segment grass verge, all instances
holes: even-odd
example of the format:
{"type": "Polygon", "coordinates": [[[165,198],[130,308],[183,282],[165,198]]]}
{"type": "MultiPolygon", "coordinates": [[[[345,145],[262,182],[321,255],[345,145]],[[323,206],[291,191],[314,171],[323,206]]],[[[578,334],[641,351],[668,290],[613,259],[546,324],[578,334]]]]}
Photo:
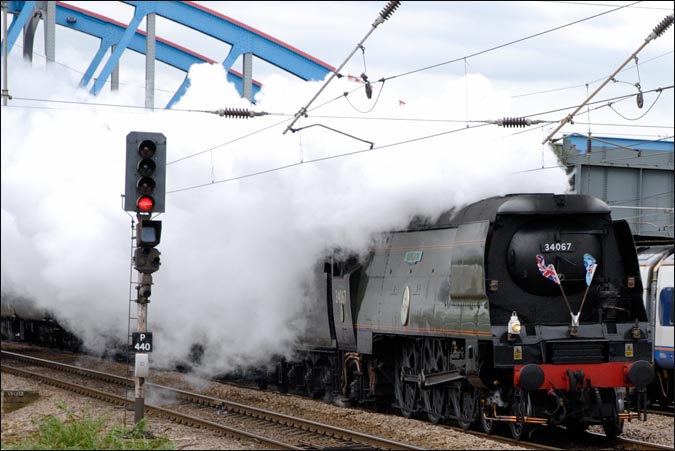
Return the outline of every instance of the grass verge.
{"type": "Polygon", "coordinates": [[[35,421],[38,425],[38,431],[27,437],[2,443],[2,449],[13,450],[70,450],[74,449],[83,450],[174,450],[175,446],[172,441],[165,437],[155,437],[146,430],[146,423],[143,419],[130,430],[119,424],[115,425],[110,428],[105,427],[108,421],[105,417],[97,418],[89,418],[85,413],[79,416],[63,405],[57,406],[66,413],[65,421],[52,414],[35,421]]]}

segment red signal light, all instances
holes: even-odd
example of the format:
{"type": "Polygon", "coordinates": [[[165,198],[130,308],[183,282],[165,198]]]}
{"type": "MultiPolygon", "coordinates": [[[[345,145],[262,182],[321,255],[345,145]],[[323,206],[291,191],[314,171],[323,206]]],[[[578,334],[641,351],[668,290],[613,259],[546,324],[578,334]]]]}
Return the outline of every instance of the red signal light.
{"type": "Polygon", "coordinates": [[[151,197],[147,196],[143,196],[138,199],[137,204],[139,210],[143,212],[149,212],[153,209],[154,205],[154,201],[151,197]]]}

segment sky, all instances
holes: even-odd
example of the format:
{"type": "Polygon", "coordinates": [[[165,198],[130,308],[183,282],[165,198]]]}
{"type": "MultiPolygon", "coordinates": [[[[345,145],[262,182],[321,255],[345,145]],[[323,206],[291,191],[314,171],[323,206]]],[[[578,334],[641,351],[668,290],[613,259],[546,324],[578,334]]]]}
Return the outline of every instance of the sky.
{"type": "MultiPolygon", "coordinates": [[[[366,72],[371,80],[394,77],[375,86],[372,100],[358,89],[345,99],[341,94],[363,87],[345,77],[331,81],[313,106],[322,107],[296,123],[296,128],[320,123],[343,133],[316,126],[296,133],[282,133],[295,113],[325,85],[324,81],[305,82],[254,59],[253,75],[263,86],[254,106],[238,95],[220,65],[195,65],[190,71],[191,88],[172,111],[161,110],[186,75],[159,65],[155,112],[143,111],[144,58],[127,51],[121,62],[121,90],[93,96],[76,86],[99,43],[57,26],[56,64],[45,67],[44,58],[36,55],[32,67],[21,60],[19,47],[8,58],[9,90],[14,99],[2,111],[2,295],[53,310],[59,319],[82,335],[91,349],[103,349],[106,337],[126,337],[130,290],[130,215],[123,211],[125,140],[130,131],[157,131],[168,137],[167,197],[161,241],[162,267],[155,275],[147,328],[155,334],[152,360],[158,365],[182,359],[195,341],[206,345],[204,372],[221,371],[288,352],[302,332],[317,289],[312,278],[313,266],[335,247],[364,254],[375,233],[403,228],[414,215],[438,216],[446,210],[491,196],[517,192],[566,192],[570,184],[544,137],[640,47],[653,28],[672,11],[673,2],[644,2],[525,40],[520,40],[615,8],[622,3],[519,2],[403,2],[390,18],[377,28],[341,72],[356,75],[366,72]],[[271,114],[239,121],[195,111],[245,107],[271,114]],[[477,122],[524,116],[547,122],[521,130],[477,122]]],[[[673,85],[673,28],[649,44],[615,78],[592,99],[602,101],[581,112],[554,137],[569,133],[673,140],[673,90],[651,91],[673,85]],[[608,106],[609,99],[637,93],[636,82],[644,93],[644,107],[639,110],[633,97],[608,106]]],[[[255,28],[338,68],[364,37],[386,2],[208,2],[208,7],[255,28]]],[[[159,18],[156,34],[216,60],[224,60],[228,47],[159,18]]],[[[133,10],[118,2],[77,2],[79,6],[127,23],[133,10]]],[[[35,52],[43,55],[41,26],[35,41],[35,52]]]]}

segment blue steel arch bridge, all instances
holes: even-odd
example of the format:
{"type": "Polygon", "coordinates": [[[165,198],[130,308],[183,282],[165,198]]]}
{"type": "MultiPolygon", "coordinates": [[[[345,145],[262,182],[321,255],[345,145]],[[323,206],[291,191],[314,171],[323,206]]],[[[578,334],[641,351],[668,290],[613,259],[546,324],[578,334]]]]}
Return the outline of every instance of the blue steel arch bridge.
{"type": "Polygon", "coordinates": [[[194,2],[186,1],[128,1],[120,2],[135,8],[132,17],[126,24],[100,14],[61,1],[7,1],[7,12],[11,17],[6,37],[8,55],[12,52],[21,33],[23,41],[23,56],[32,60],[34,38],[39,25],[43,21],[46,59],[48,63],[55,61],[56,45],[56,25],[100,39],[100,43],[79,83],[81,87],[86,88],[94,95],[99,94],[110,79],[113,90],[119,87],[119,63],[124,52],[129,50],[145,55],[145,103],[148,108],[154,108],[155,61],[159,61],[184,72],[185,78],[165,107],[169,108],[177,102],[189,87],[188,70],[194,63],[221,63],[227,72],[228,81],[234,83],[242,96],[252,101],[262,85],[253,79],[252,58],[256,57],[288,73],[305,80],[320,80],[336,69],[330,65],[250,26],[194,2]],[[181,45],[156,35],[155,24],[157,15],[163,18],[229,45],[230,49],[218,62],[181,45]],[[232,67],[239,60],[243,61],[241,72],[232,67]],[[137,29],[145,18],[146,31],[137,29]]]}

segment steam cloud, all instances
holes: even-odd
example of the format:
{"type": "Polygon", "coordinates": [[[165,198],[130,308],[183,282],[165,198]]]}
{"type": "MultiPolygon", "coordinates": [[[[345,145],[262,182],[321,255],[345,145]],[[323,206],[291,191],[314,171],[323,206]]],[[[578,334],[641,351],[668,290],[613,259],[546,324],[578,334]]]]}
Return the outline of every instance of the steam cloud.
{"type": "MultiPolygon", "coordinates": [[[[373,233],[404,227],[414,215],[438,216],[442,211],[487,197],[515,192],[565,192],[569,184],[563,170],[519,171],[557,164],[552,151],[539,145],[540,133],[513,135],[513,131],[491,126],[467,129],[422,140],[417,138],[465,128],[466,123],[377,120],[372,118],[464,119],[466,80],[450,80],[438,86],[435,98],[419,98],[395,84],[377,85],[371,101],[359,90],[342,99],[341,95],[360,86],[346,78],[335,80],[312,107],[337,98],[294,124],[296,128],[320,123],[373,143],[381,149],[312,163],[315,159],[367,149],[368,144],[317,126],[282,136],[287,123],[271,126],[289,118],[316,93],[323,82],[300,82],[273,75],[266,79],[253,109],[274,114],[239,121],[196,112],[125,110],[43,103],[41,108],[2,108],[2,292],[36,300],[82,336],[89,347],[102,350],[109,336],[126,339],[130,287],[131,217],[122,210],[126,135],[131,131],[161,132],[167,137],[168,149],[167,202],[161,241],[162,267],[155,275],[147,328],[155,334],[152,358],[156,365],[184,358],[195,341],[205,345],[204,367],[219,372],[246,362],[260,362],[274,353],[286,353],[302,330],[311,293],[307,289],[312,267],[334,245],[359,252],[366,248],[373,233]],[[299,165],[262,175],[218,183],[211,183],[304,161],[299,165]],[[174,163],[170,162],[208,149],[214,149],[174,163]],[[386,147],[407,140],[408,144],[386,147]]],[[[175,109],[210,110],[251,107],[226,80],[222,66],[198,65],[190,70],[191,88],[175,109]]],[[[92,98],[83,90],[72,91],[77,82],[56,67],[45,72],[16,67],[13,80],[32,80],[30,93],[13,92],[14,96],[122,104],[138,101],[123,91],[92,98]]],[[[492,119],[509,116],[508,94],[496,91],[482,75],[469,75],[471,118],[492,119]]]]}

